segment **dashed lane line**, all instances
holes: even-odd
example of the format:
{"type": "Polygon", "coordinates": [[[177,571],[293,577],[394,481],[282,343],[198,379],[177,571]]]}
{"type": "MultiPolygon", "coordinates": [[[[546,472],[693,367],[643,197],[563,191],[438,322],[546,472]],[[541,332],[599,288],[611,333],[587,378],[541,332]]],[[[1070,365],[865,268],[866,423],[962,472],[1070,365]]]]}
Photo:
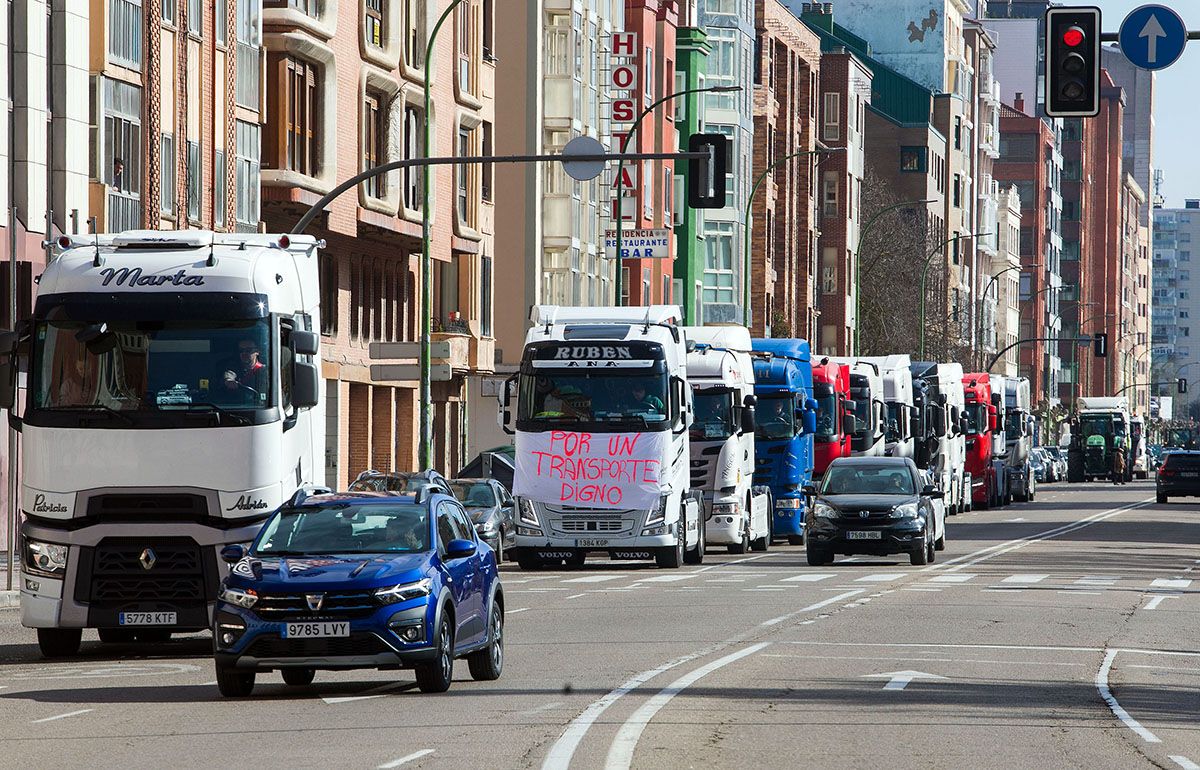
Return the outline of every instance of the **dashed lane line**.
{"type": "Polygon", "coordinates": [[[377,770],[390,770],[434,753],[435,749],[423,749],[395,760],[379,765],[377,770]]]}
{"type": "Polygon", "coordinates": [[[87,708],[44,718],[33,720],[30,724],[39,724],[59,720],[92,712],[95,709],[87,708]]]}
{"type": "Polygon", "coordinates": [[[1169,758],[1179,766],[1183,770],[1200,770],[1200,766],[1190,760],[1188,757],[1180,755],[1169,755],[1169,758]]]}

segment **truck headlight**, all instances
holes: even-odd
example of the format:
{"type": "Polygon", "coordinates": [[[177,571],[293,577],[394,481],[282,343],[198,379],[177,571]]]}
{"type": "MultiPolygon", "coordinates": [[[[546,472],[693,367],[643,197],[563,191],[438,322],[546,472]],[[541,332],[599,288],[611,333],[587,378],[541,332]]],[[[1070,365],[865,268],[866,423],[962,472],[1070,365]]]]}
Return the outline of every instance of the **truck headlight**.
{"type": "Polygon", "coordinates": [[[712,514],[716,515],[739,516],[741,511],[739,502],[730,502],[728,503],[714,503],[712,507],[712,514]]]}
{"type": "Polygon", "coordinates": [[[837,517],[837,512],[835,509],[824,503],[817,503],[814,508],[813,513],[814,517],[831,519],[837,517]]]}
{"type": "Polygon", "coordinates": [[[249,609],[255,605],[258,599],[257,593],[252,589],[240,589],[223,585],[220,590],[219,594],[219,598],[223,601],[240,607],[249,609]]]}
{"type": "Polygon", "coordinates": [[[665,522],[666,510],[668,496],[661,496],[657,507],[649,515],[645,523],[645,527],[653,527],[665,522]]]}
{"type": "Polygon", "coordinates": [[[775,501],[776,508],[783,509],[798,509],[802,507],[803,501],[798,498],[790,498],[788,499],[779,499],[775,501]]]}
{"type": "Polygon", "coordinates": [[[889,513],[889,518],[898,519],[917,518],[920,512],[917,503],[909,503],[898,506],[889,513]]]}
{"type": "Polygon", "coordinates": [[[531,501],[522,497],[517,497],[518,517],[520,523],[529,525],[540,529],[540,522],[531,501]]]}
{"type": "Polygon", "coordinates": [[[375,599],[384,604],[390,604],[427,596],[431,594],[432,578],[424,578],[419,581],[378,589],[374,593],[375,599]]]}
{"type": "Polygon", "coordinates": [[[52,577],[64,577],[66,569],[69,547],[65,545],[47,543],[30,539],[25,539],[25,557],[24,566],[27,572],[52,577]]]}

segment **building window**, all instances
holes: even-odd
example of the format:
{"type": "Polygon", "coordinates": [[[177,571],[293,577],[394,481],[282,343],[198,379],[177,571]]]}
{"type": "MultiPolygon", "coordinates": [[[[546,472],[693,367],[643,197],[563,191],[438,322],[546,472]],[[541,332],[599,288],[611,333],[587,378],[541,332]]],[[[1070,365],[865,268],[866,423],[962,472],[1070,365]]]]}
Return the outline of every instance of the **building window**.
{"type": "Polygon", "coordinates": [[[216,150],[214,156],[214,228],[223,229],[226,225],[227,193],[227,163],[224,151],[216,150]]]}
{"type": "Polygon", "coordinates": [[[469,1],[459,5],[456,11],[457,23],[457,62],[459,90],[463,93],[474,93],[474,87],[472,73],[472,16],[473,6],[469,1]]]}
{"type": "Polygon", "coordinates": [[[962,207],[962,178],[960,174],[955,174],[953,179],[952,198],[952,205],[957,208],[962,207]]]}
{"type": "Polygon", "coordinates": [[[367,43],[379,48],[383,48],[383,6],[384,0],[364,0],[364,35],[367,43]]]}
{"type": "MultiPolygon", "coordinates": [[[[379,95],[368,92],[365,97],[363,110],[362,169],[364,171],[378,166],[385,162],[385,146],[386,128],[385,115],[381,108],[382,99],[379,95]]],[[[366,194],[379,200],[387,196],[387,174],[379,174],[368,179],[363,183],[366,194]]]]}
{"type": "MultiPolygon", "coordinates": [[[[493,180],[494,168],[492,164],[486,163],[480,166],[481,174],[481,197],[484,202],[493,202],[493,180]]],[[[491,157],[494,153],[493,123],[484,121],[481,127],[481,155],[485,157],[491,157]]]]}
{"type": "Polygon", "coordinates": [[[307,15],[316,18],[319,13],[318,0],[264,0],[264,5],[268,7],[291,8],[298,10],[307,15]]]}
{"type": "Polygon", "coordinates": [[[175,140],[173,135],[164,133],[161,137],[160,212],[167,217],[175,215],[176,171],[175,140]]]}
{"type": "Polygon", "coordinates": [[[493,333],[493,258],[489,256],[482,256],[481,261],[480,282],[481,304],[481,333],[483,337],[491,337],[493,333]]]}
{"type": "Polygon", "coordinates": [[[927,156],[926,149],[922,147],[901,147],[900,154],[900,171],[906,173],[926,173],[928,169],[927,156]]]}
{"type": "Polygon", "coordinates": [[[174,25],[176,20],[176,11],[175,0],[161,0],[162,20],[170,25],[174,25]]]}
{"type": "Polygon", "coordinates": [[[123,82],[101,77],[100,91],[101,103],[96,106],[99,114],[94,120],[100,133],[93,142],[94,154],[94,176],[109,187],[106,229],[113,232],[142,227],[141,201],[142,159],[144,154],[140,121],[142,104],[142,89],[123,82]]]}
{"type": "Polygon", "coordinates": [[[962,150],[962,133],[963,129],[961,117],[955,117],[954,121],[953,136],[955,149],[962,150]]]}
{"type": "MultiPolygon", "coordinates": [[[[404,111],[404,133],[403,158],[414,159],[423,157],[424,137],[424,128],[423,111],[416,106],[406,105],[404,111]]],[[[404,204],[409,210],[420,211],[423,206],[423,191],[422,182],[424,170],[420,168],[404,168],[402,172],[404,204]]]]}
{"type": "Polygon", "coordinates": [[[327,251],[323,251],[318,254],[319,279],[321,302],[320,331],[322,335],[331,336],[336,335],[338,327],[339,306],[338,304],[339,296],[338,263],[333,255],[327,251]]]}
{"type": "Polygon", "coordinates": [[[822,139],[833,141],[840,139],[841,105],[841,94],[834,92],[826,92],[823,99],[822,139]]]}
{"type": "Polygon", "coordinates": [[[202,172],[200,143],[188,141],[187,146],[187,166],[186,171],[188,219],[197,223],[201,217],[201,194],[202,172]]]}
{"type": "Polygon", "coordinates": [[[228,31],[228,0],[216,0],[215,5],[215,36],[216,42],[219,46],[223,46],[227,45],[228,31]]]}
{"type": "Polygon", "coordinates": [[[188,11],[187,26],[189,34],[199,37],[202,35],[203,13],[203,0],[188,0],[188,11]]]}
{"type": "Polygon", "coordinates": [[[703,302],[707,304],[733,304],[735,300],[733,261],[734,242],[733,223],[716,221],[706,222],[705,245],[705,260],[703,302]]]}
{"type": "Polygon", "coordinates": [[[827,172],[823,178],[822,199],[823,216],[831,218],[838,216],[838,176],[836,172],[827,172]]]}
{"type": "MultiPolygon", "coordinates": [[[[143,16],[141,0],[112,0],[109,4],[109,18],[108,53],[115,63],[139,69],[142,62],[143,16]]],[[[172,18],[174,14],[173,0],[168,0],[172,5],[172,18]]],[[[168,7],[164,4],[163,9],[165,14],[168,7]]]]}
{"type": "Polygon", "coordinates": [[[236,103],[240,106],[257,111],[260,107],[261,64],[260,59],[261,30],[259,14],[259,4],[254,0],[236,0],[235,36],[237,41],[236,50],[236,103]]]}
{"type": "MultiPolygon", "coordinates": [[[[467,164],[457,164],[456,169],[456,198],[458,218],[460,223],[467,226],[472,226],[474,220],[471,216],[470,195],[470,179],[471,167],[467,164]]],[[[457,144],[457,156],[462,157],[472,156],[472,131],[464,127],[460,127],[458,131],[457,144]]]]}
{"type": "Polygon", "coordinates": [[[494,0],[483,0],[482,5],[482,56],[485,61],[495,61],[494,18],[494,0]]]}
{"type": "Polygon", "coordinates": [[[240,229],[256,231],[259,223],[259,201],[261,157],[261,129],[259,125],[237,120],[236,125],[236,165],[235,216],[240,229]]]}
{"type": "Polygon", "coordinates": [[[279,129],[268,133],[266,151],[269,165],[314,177],[318,175],[320,120],[317,86],[318,74],[316,66],[304,60],[285,55],[271,56],[272,68],[278,79],[278,87],[269,91],[268,114],[279,117],[279,129]]]}
{"type": "Polygon", "coordinates": [[[419,69],[424,67],[426,48],[426,10],[427,0],[403,0],[403,29],[407,30],[405,51],[404,55],[406,64],[411,67],[419,69]]]}

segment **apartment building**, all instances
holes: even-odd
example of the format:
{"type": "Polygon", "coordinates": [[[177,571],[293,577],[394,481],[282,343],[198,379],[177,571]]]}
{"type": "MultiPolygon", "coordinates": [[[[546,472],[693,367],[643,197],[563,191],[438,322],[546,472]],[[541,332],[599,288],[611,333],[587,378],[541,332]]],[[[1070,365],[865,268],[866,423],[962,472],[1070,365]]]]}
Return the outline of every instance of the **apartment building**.
{"type": "Polygon", "coordinates": [[[973,157],[970,177],[975,198],[972,238],[976,251],[973,280],[967,294],[971,299],[971,340],[980,364],[985,365],[998,350],[996,343],[1004,338],[998,335],[999,316],[1005,312],[1000,296],[986,289],[1001,278],[995,278],[996,271],[1007,267],[1006,255],[1001,252],[999,213],[1008,191],[1002,190],[994,175],[994,164],[999,155],[1000,84],[995,75],[995,58],[997,42],[978,21],[968,20],[964,22],[965,47],[973,80],[970,123],[963,126],[973,157]]]}
{"type": "Polygon", "coordinates": [[[815,285],[818,226],[815,207],[815,179],[820,160],[816,153],[821,51],[819,38],[777,0],[761,0],[757,5],[754,75],[754,116],[755,126],[753,170],[755,196],[751,203],[752,223],[748,270],[749,325],[754,336],[802,337],[811,340],[817,317],[815,285]]]}
{"type": "MultiPolygon", "coordinates": [[[[1200,378],[1195,367],[1200,366],[1200,270],[1193,274],[1193,261],[1200,263],[1200,200],[1188,199],[1183,208],[1159,208],[1154,210],[1153,251],[1155,278],[1153,289],[1153,343],[1155,351],[1154,383],[1172,383],[1180,377],[1194,383],[1200,378]]],[[[1185,394],[1177,394],[1172,386],[1157,386],[1152,389],[1157,396],[1175,396],[1175,417],[1185,419],[1195,416],[1190,407],[1195,397],[1193,387],[1185,394]]]]}
{"type": "MultiPolygon", "coordinates": [[[[712,51],[706,31],[699,26],[700,0],[683,0],[677,4],[678,24],[676,31],[675,78],[674,91],[682,95],[671,100],[675,111],[674,124],[678,147],[687,147],[688,137],[702,131],[704,95],[696,91],[705,86],[709,55],[712,51]]],[[[687,164],[679,164],[680,173],[676,177],[674,224],[675,246],[673,273],[673,302],[682,308],[687,325],[699,324],[702,317],[703,277],[706,256],[701,235],[705,211],[686,206],[687,164]]]]}
{"type": "Polygon", "coordinates": [[[1007,348],[1001,359],[991,371],[1011,377],[1019,376],[1018,345],[1020,325],[1021,215],[1021,198],[1016,186],[1001,187],[997,220],[998,246],[989,268],[991,275],[982,292],[984,315],[982,323],[983,349],[986,353],[985,364],[997,353],[1007,348]]]}
{"type": "MultiPolygon", "coordinates": [[[[265,119],[261,148],[261,216],[268,230],[288,230],[307,208],[340,181],[388,161],[424,155],[426,120],[430,121],[430,156],[489,154],[494,141],[495,43],[492,2],[467,0],[456,6],[427,57],[437,6],[415,0],[356,4],[268,0],[262,15],[265,119]],[[423,79],[430,78],[433,114],[425,114],[423,79]]],[[[422,173],[411,169],[374,178],[336,200],[308,230],[328,243],[321,256],[323,367],[328,399],[326,470],[329,483],[342,486],[365,468],[412,470],[418,462],[419,395],[416,381],[379,381],[372,376],[371,363],[402,363],[370,358],[371,342],[418,340],[421,326],[422,173]]],[[[469,436],[465,402],[468,377],[494,369],[493,278],[495,274],[493,169],[485,166],[465,165],[433,169],[432,232],[433,340],[448,344],[449,356],[434,362],[450,366],[450,380],[433,383],[433,467],[452,474],[464,463],[469,436]]]]}

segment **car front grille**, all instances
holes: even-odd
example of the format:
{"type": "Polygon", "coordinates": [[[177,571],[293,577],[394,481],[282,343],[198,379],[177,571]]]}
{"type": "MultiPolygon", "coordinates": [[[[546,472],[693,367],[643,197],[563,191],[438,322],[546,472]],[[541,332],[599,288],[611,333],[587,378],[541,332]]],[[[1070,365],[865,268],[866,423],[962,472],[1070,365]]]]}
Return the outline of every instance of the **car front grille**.
{"type": "Polygon", "coordinates": [[[262,636],[253,641],[244,654],[250,657],[261,658],[319,657],[374,655],[393,651],[374,634],[361,633],[343,637],[296,639],[285,639],[273,636],[262,636]]]}
{"type": "Polygon", "coordinates": [[[253,607],[253,611],[265,620],[273,621],[286,620],[309,620],[319,615],[323,618],[340,619],[350,619],[368,617],[381,605],[375,602],[370,592],[348,592],[344,593],[325,593],[320,611],[309,611],[306,595],[302,594],[290,595],[262,595],[253,607]]]}

